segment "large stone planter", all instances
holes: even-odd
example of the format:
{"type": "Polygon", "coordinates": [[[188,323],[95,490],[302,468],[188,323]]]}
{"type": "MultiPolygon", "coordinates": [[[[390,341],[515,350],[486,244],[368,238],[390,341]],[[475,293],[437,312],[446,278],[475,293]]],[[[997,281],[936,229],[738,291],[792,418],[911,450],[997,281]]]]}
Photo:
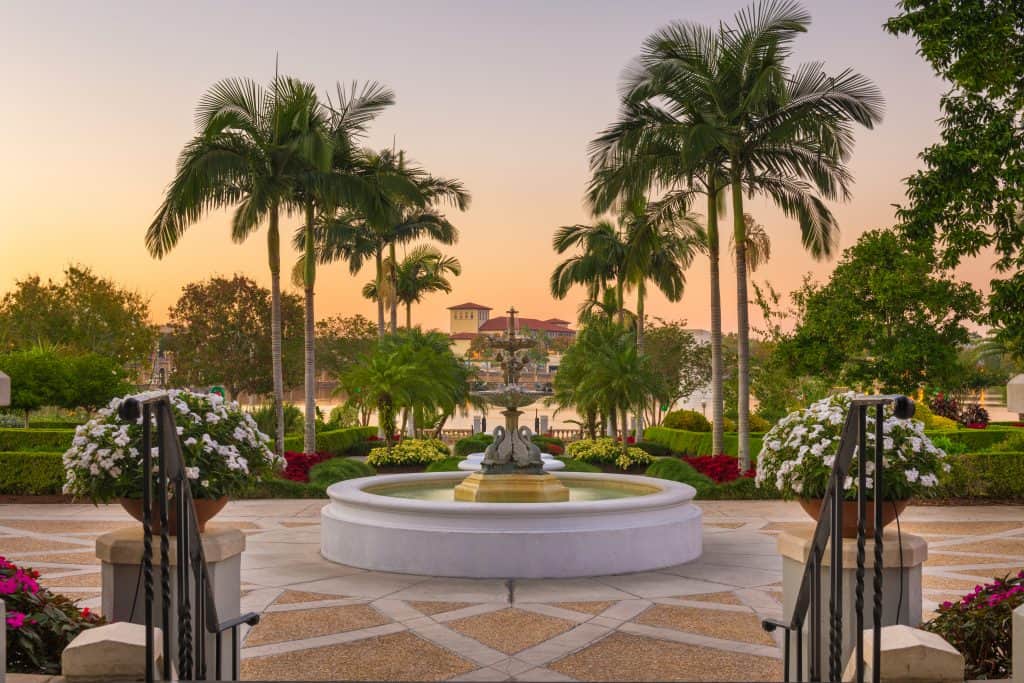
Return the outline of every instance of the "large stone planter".
{"type": "MultiPolygon", "coordinates": [[[[193,500],[199,532],[204,534],[208,522],[226,506],[229,499],[225,496],[217,499],[197,499],[193,500]]],[[[120,498],[119,501],[122,507],[135,519],[141,523],[143,519],[143,504],[141,499],[120,498]]],[[[154,501],[151,507],[151,528],[154,533],[159,533],[161,529],[161,522],[158,502],[154,501]]],[[[177,525],[177,512],[175,502],[169,501],[168,522],[171,536],[176,535],[177,525]]]]}
{"type": "MultiPolygon", "coordinates": [[[[858,534],[858,501],[843,501],[843,517],[842,536],[847,539],[855,539],[858,534]]],[[[910,503],[906,500],[900,501],[886,501],[882,508],[882,523],[883,529],[897,519],[910,503]]],[[[806,513],[817,522],[820,518],[823,499],[799,499],[798,502],[806,513]]],[[[874,518],[873,514],[874,506],[873,501],[867,501],[867,518],[865,522],[866,534],[871,537],[874,533],[874,518]]]]}

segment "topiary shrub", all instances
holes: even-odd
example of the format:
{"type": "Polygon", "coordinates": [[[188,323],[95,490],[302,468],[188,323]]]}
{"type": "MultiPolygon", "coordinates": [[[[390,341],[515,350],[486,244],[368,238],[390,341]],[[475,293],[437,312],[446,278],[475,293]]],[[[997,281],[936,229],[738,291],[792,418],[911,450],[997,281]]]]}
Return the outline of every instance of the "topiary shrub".
{"type": "Polygon", "coordinates": [[[438,440],[405,439],[392,447],[390,451],[385,447],[379,447],[372,449],[367,459],[367,463],[375,467],[404,467],[430,464],[448,457],[449,453],[447,447],[438,440]]]}
{"type": "Polygon", "coordinates": [[[75,430],[55,429],[0,428],[0,451],[64,451],[70,448],[75,435],[75,430]]]}
{"type": "Polygon", "coordinates": [[[447,457],[433,462],[432,462],[426,467],[425,472],[440,472],[459,471],[458,464],[464,459],[459,457],[447,457]]]}
{"type": "Polygon", "coordinates": [[[361,448],[368,438],[377,434],[377,427],[355,427],[319,432],[316,436],[316,445],[317,451],[327,452],[337,456],[344,456],[360,454],[355,451],[361,448]]]}
{"type": "Polygon", "coordinates": [[[309,472],[309,483],[316,487],[324,489],[337,482],[360,477],[374,476],[377,472],[373,467],[356,459],[345,457],[335,457],[314,465],[309,472]]]}
{"type": "Polygon", "coordinates": [[[967,452],[976,453],[992,450],[997,446],[1022,431],[1020,428],[991,426],[985,429],[959,429],[952,431],[945,430],[941,431],[928,430],[925,434],[931,438],[938,436],[944,436],[963,445],[967,452]]]}
{"type": "Polygon", "coordinates": [[[326,498],[325,490],[307,483],[292,481],[276,476],[266,478],[258,482],[254,482],[239,494],[238,498],[251,499],[293,499],[326,498]]]}
{"type": "Polygon", "coordinates": [[[700,473],[690,465],[676,458],[661,458],[652,463],[645,472],[646,476],[684,483],[694,487],[701,498],[710,488],[714,487],[714,482],[708,477],[700,473]]]}
{"type": "Polygon", "coordinates": [[[946,601],[939,605],[936,617],[922,625],[923,629],[940,635],[964,656],[966,679],[1006,679],[1011,673],[1012,630],[1011,623],[1013,610],[1024,604],[1024,570],[1014,575],[1007,575],[983,586],[979,586],[956,602],[946,601]]]}
{"type": "MultiPolygon", "coordinates": [[[[712,455],[712,434],[708,432],[697,432],[657,427],[651,427],[645,430],[645,436],[646,440],[655,442],[669,448],[672,453],[691,455],[712,455]]],[[[729,455],[737,455],[738,449],[738,435],[734,433],[725,433],[723,441],[723,452],[729,455]]],[[[759,453],[762,447],[763,435],[750,435],[750,453],[759,453]]]]}
{"type": "Polygon", "coordinates": [[[0,494],[17,495],[53,495],[61,493],[65,478],[62,453],[36,452],[0,452],[0,494]]]}
{"type": "Polygon", "coordinates": [[[478,433],[471,436],[462,438],[455,443],[454,450],[454,456],[465,459],[470,454],[485,451],[487,446],[493,443],[494,438],[492,435],[484,433],[478,433]]]}
{"type": "Polygon", "coordinates": [[[654,457],[641,449],[634,446],[625,446],[610,438],[601,438],[596,440],[583,440],[570,443],[566,450],[566,457],[586,462],[612,464],[623,471],[635,466],[647,464],[653,462],[654,457]]]}
{"type": "Polygon", "coordinates": [[[671,455],[671,451],[668,447],[656,442],[647,440],[642,440],[636,443],[636,447],[641,449],[655,457],[665,457],[671,455]]]}
{"type": "Polygon", "coordinates": [[[668,413],[662,421],[662,426],[671,429],[678,429],[696,432],[711,432],[712,426],[705,416],[696,411],[690,410],[676,410],[668,413]]]}

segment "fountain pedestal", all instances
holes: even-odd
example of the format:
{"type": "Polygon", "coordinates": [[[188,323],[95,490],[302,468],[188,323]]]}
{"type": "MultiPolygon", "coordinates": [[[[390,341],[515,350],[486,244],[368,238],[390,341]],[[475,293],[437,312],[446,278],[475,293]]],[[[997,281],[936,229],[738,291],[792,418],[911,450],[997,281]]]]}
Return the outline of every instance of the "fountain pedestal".
{"type": "Polygon", "coordinates": [[[569,500],[569,489],[550,473],[538,474],[487,474],[476,471],[455,487],[454,495],[456,501],[509,503],[536,502],[560,502],[569,500]]]}

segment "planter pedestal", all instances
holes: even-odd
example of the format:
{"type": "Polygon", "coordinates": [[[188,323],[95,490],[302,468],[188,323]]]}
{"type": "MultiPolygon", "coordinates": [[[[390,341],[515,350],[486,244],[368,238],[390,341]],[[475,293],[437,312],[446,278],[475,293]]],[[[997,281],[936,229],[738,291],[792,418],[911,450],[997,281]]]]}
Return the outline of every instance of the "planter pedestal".
{"type": "MultiPolygon", "coordinates": [[[[145,589],[142,571],[143,535],[141,525],[108,532],[96,538],[96,553],[101,562],[102,588],[102,613],[110,621],[143,624],[145,617],[145,589]]],[[[240,615],[240,581],[241,555],[245,548],[245,534],[230,525],[211,522],[201,536],[210,576],[218,618],[223,621],[240,615]]],[[[160,535],[153,536],[153,587],[154,591],[153,622],[156,627],[162,627],[161,600],[160,535]]],[[[177,576],[176,537],[170,537],[170,574],[172,611],[177,603],[177,576]]],[[[171,644],[172,664],[177,668],[177,616],[172,612],[169,632],[165,635],[171,644]]],[[[223,640],[223,671],[231,672],[232,657],[239,657],[238,651],[232,652],[229,632],[223,640]]],[[[213,635],[206,635],[207,670],[211,676],[215,668],[215,640],[213,635]]],[[[189,599],[194,608],[194,585],[189,599]]]]}
{"type": "MultiPolygon", "coordinates": [[[[920,625],[922,612],[922,567],[927,557],[927,542],[922,537],[902,532],[902,569],[901,564],[901,548],[896,529],[886,528],[883,538],[883,557],[882,626],[901,624],[916,628],[920,625]]],[[[791,618],[808,556],[814,526],[809,524],[802,528],[780,533],[776,544],[783,560],[783,621],[791,618]]],[[[856,539],[843,539],[843,593],[841,599],[843,621],[843,645],[841,661],[844,668],[855,647],[856,627],[855,623],[856,539]]],[[[827,546],[823,557],[820,580],[822,601],[821,619],[822,649],[821,672],[828,672],[828,650],[831,548],[827,546]]],[[[865,544],[864,629],[872,628],[874,553],[874,542],[869,536],[865,544]]],[[[804,681],[808,676],[810,612],[804,627],[804,681]]],[[[791,660],[795,668],[796,637],[791,639],[791,660]]],[[[792,681],[797,678],[795,669],[791,673],[792,681]]],[[[871,647],[867,640],[864,647],[871,647]]]]}

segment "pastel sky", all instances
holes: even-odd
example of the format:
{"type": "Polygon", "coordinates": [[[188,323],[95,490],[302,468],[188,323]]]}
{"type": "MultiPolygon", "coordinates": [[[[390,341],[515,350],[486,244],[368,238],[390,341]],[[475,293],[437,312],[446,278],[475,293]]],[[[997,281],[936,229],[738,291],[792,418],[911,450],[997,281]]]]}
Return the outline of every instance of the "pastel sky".
{"type": "MultiPolygon", "coordinates": [[[[548,275],[558,259],[549,246],[555,227],[590,220],[582,202],[588,141],[616,115],[619,76],[647,34],[674,19],[711,23],[728,18],[745,3],[689,0],[457,1],[408,2],[380,0],[372,3],[338,2],[0,3],[0,29],[5,55],[5,101],[0,110],[0,293],[31,272],[54,277],[69,263],[83,263],[136,289],[150,299],[155,323],[163,320],[184,283],[217,274],[243,273],[269,284],[263,232],[241,246],[229,241],[226,214],[213,215],[191,229],[177,249],[160,262],[148,257],[142,237],[173,171],[177,153],[193,132],[193,108],[207,86],[226,76],[272,77],[276,53],[283,71],[333,91],[335,81],[378,80],[396,90],[398,104],[375,122],[367,144],[380,148],[396,144],[432,172],[462,179],[474,195],[470,211],[452,217],[463,237],[451,250],[465,268],[451,295],[434,295],[414,309],[414,322],[447,330],[447,306],[470,300],[502,310],[513,303],[527,316],[573,318],[582,293],[554,302],[548,294],[548,275]]],[[[865,230],[892,224],[893,204],[903,201],[902,180],[918,166],[917,153],[937,138],[938,99],[944,88],[916,53],[913,40],[888,36],[880,26],[896,9],[892,1],[806,1],[815,21],[796,44],[795,61],[821,60],[832,73],[849,65],[875,80],[887,98],[887,118],[877,130],[860,132],[851,168],[856,179],[853,201],[832,207],[841,224],[844,248],[865,230]]],[[[815,262],[800,250],[797,226],[756,200],[748,209],[771,231],[774,256],[754,277],[788,293],[807,272],[824,279],[834,265],[815,262]]],[[[370,270],[353,279],[341,265],[322,268],[317,284],[317,316],[362,313],[373,318],[375,307],[358,293],[370,270]]],[[[684,301],[673,304],[654,294],[648,306],[650,314],[708,327],[707,264],[699,259],[690,270],[684,301]]],[[[735,300],[731,262],[724,261],[724,327],[734,329],[735,300]]],[[[980,287],[988,281],[987,268],[975,263],[961,273],[980,287]]]]}

